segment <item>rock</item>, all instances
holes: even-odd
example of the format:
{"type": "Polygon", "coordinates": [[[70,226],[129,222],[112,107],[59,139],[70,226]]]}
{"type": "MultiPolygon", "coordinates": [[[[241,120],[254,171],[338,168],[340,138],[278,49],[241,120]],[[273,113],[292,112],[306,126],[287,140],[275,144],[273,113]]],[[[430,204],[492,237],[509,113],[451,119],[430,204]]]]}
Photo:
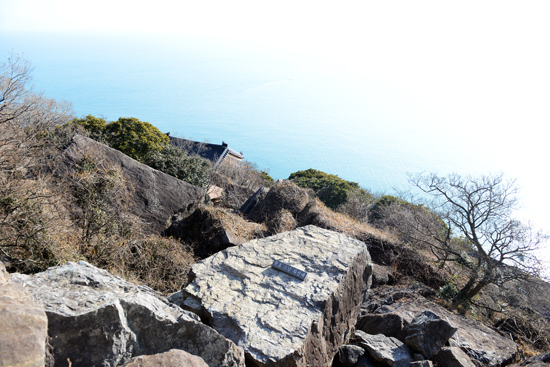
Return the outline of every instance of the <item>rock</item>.
{"type": "Polygon", "coordinates": [[[191,271],[195,278],[184,291],[186,298],[191,297],[201,303],[204,316],[215,329],[244,349],[249,362],[255,366],[329,366],[337,350],[345,339],[347,331],[354,325],[361,301],[369,288],[372,270],[369,255],[365,244],[345,235],[310,226],[306,226],[293,231],[262,239],[250,241],[237,247],[229,248],[194,265],[191,271]],[[307,273],[305,281],[271,267],[276,259],[307,273]]]}
{"type": "Polygon", "coordinates": [[[382,365],[390,367],[408,367],[412,359],[409,349],[407,346],[397,339],[392,337],[387,337],[381,334],[374,335],[368,334],[359,330],[355,332],[355,337],[359,339],[358,344],[364,348],[371,357],[382,365]]]}
{"type": "Polygon", "coordinates": [[[406,328],[406,334],[405,343],[414,351],[420,353],[427,359],[431,359],[438,351],[449,339],[457,330],[446,321],[442,319],[431,311],[427,310],[418,315],[406,328]]]}
{"type": "Polygon", "coordinates": [[[116,366],[128,362],[131,357],[161,353],[173,349],[181,349],[203,358],[209,366],[227,366],[244,367],[244,356],[243,351],[211,328],[201,323],[197,316],[172,304],[150,288],[143,286],[136,286],[82,261],[75,263],[68,263],[31,276],[17,274],[13,276],[15,281],[26,286],[44,307],[48,317],[50,342],[56,364],[65,365],[68,357],[75,366],[86,366],[103,365],[116,366]]]}
{"type": "Polygon", "coordinates": [[[382,285],[385,285],[394,281],[394,277],[393,270],[388,266],[384,266],[373,264],[373,272],[372,289],[382,285]]]}
{"type": "Polygon", "coordinates": [[[248,218],[253,221],[260,223],[266,222],[275,214],[282,210],[286,210],[293,216],[297,216],[304,208],[308,202],[308,195],[306,190],[299,187],[290,181],[279,181],[274,185],[273,185],[267,193],[264,199],[259,201],[250,211],[248,218]]]}
{"type": "Polygon", "coordinates": [[[173,349],[169,351],[159,354],[144,356],[140,356],[133,359],[129,363],[124,366],[127,367],[209,367],[202,358],[190,354],[182,350],[173,349]]]}
{"type": "Polygon", "coordinates": [[[424,360],[422,361],[414,361],[410,363],[410,367],[433,367],[433,362],[428,360],[424,360]]]}
{"type": "Polygon", "coordinates": [[[144,229],[153,233],[159,234],[166,228],[169,218],[175,213],[193,203],[204,200],[206,195],[205,191],[188,183],[154,169],[131,158],[121,152],[86,137],[76,135],[63,154],[62,160],[56,171],[57,176],[64,176],[76,171],[79,162],[86,154],[90,154],[104,165],[108,165],[120,169],[123,176],[128,185],[134,192],[128,207],[130,213],[144,220],[148,224],[144,229]]]}
{"type": "Polygon", "coordinates": [[[441,349],[437,356],[438,359],[442,367],[475,367],[475,366],[470,359],[460,348],[456,347],[446,347],[441,349]]]}
{"type": "Polygon", "coordinates": [[[4,265],[0,262],[0,366],[41,367],[45,365],[47,330],[47,318],[42,306],[35,301],[30,293],[22,285],[13,283],[10,275],[6,271],[4,265]]]}
{"type": "Polygon", "coordinates": [[[378,334],[382,334],[389,337],[395,337],[401,341],[405,341],[406,334],[405,329],[404,321],[402,317],[395,313],[391,313],[375,314],[367,313],[361,315],[356,325],[356,330],[364,331],[365,333],[374,335],[378,334]]]}
{"type": "Polygon", "coordinates": [[[240,210],[244,215],[248,215],[252,210],[260,201],[264,200],[269,190],[269,189],[263,186],[261,188],[256,191],[253,195],[249,197],[245,203],[241,206],[240,210]]]}
{"type": "Polygon", "coordinates": [[[358,363],[360,357],[364,355],[366,351],[362,347],[354,345],[342,345],[339,349],[334,359],[332,366],[352,367],[358,363]]]}
{"type": "Polygon", "coordinates": [[[510,362],[517,353],[517,345],[511,340],[497,331],[464,316],[452,313],[423,297],[420,292],[405,289],[386,287],[380,287],[372,291],[367,302],[363,304],[361,313],[358,322],[366,315],[370,313],[379,314],[397,314],[402,318],[405,328],[420,314],[425,310],[429,310],[458,330],[449,340],[450,346],[460,347],[475,363],[485,366],[500,366],[510,362]]]}
{"type": "Polygon", "coordinates": [[[217,207],[200,205],[193,208],[191,213],[178,218],[174,218],[170,226],[163,234],[183,240],[187,243],[192,244],[195,255],[201,258],[205,258],[228,247],[238,245],[255,238],[262,237],[266,231],[265,226],[255,223],[246,221],[239,215],[234,213],[230,210],[217,207]]]}

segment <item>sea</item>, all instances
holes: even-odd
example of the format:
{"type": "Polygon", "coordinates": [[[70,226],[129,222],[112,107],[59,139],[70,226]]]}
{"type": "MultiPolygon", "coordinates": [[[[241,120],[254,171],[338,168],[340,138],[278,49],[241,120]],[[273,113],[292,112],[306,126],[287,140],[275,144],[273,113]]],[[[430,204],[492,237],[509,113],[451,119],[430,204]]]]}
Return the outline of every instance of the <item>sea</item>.
{"type": "Polygon", "coordinates": [[[359,72],[332,66],[318,57],[295,54],[279,54],[265,49],[195,38],[66,34],[1,31],[0,48],[3,62],[11,53],[21,55],[33,65],[33,87],[48,97],[72,102],[75,117],[94,115],[110,121],[123,117],[134,117],[151,123],[165,133],[189,139],[219,144],[225,142],[275,179],[285,179],[295,171],[314,168],[354,182],[376,194],[391,194],[408,189],[408,174],[431,172],[443,175],[455,172],[466,175],[477,175],[502,172],[517,180],[521,187],[524,204],[522,215],[548,231],[550,227],[550,218],[547,213],[550,201],[541,198],[545,186],[539,169],[533,169],[518,157],[522,151],[511,148],[523,132],[504,129],[496,135],[504,144],[495,144],[491,129],[464,124],[464,128],[446,120],[444,115],[433,113],[428,100],[421,109],[410,97],[414,90],[400,90],[399,85],[376,77],[376,71],[359,72]]]}

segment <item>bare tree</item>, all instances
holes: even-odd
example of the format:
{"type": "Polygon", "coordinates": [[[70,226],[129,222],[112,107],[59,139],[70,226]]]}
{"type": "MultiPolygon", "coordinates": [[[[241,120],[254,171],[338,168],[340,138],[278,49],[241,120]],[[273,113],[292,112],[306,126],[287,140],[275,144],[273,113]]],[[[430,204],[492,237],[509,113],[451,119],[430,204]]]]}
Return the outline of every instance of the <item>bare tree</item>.
{"type": "Polygon", "coordinates": [[[57,125],[69,121],[71,108],[69,103],[54,101],[34,92],[29,84],[31,68],[26,61],[16,56],[12,56],[4,63],[0,64],[0,257],[20,262],[43,250],[46,241],[44,236],[52,216],[47,213],[54,203],[55,196],[48,182],[52,176],[40,170],[46,160],[51,160],[55,152],[54,138],[57,125]]]}
{"type": "Polygon", "coordinates": [[[389,216],[403,237],[427,245],[440,262],[441,266],[450,261],[458,263],[466,269],[467,279],[461,287],[455,299],[456,303],[467,301],[476,295],[489,283],[501,284],[512,279],[519,279],[540,275],[541,265],[535,254],[541,244],[547,240],[548,236],[529,225],[512,217],[518,208],[518,188],[514,180],[506,180],[502,174],[491,176],[472,177],[453,174],[446,177],[440,177],[434,174],[421,174],[410,177],[410,182],[430,198],[428,206],[418,205],[409,205],[397,215],[389,216]]]}

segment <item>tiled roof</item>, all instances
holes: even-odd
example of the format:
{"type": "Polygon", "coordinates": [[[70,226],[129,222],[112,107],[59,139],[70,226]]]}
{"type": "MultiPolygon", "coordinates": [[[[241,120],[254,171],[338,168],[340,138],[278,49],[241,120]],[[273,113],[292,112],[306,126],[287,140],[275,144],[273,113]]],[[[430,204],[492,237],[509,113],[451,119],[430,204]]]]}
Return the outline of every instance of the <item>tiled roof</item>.
{"type": "Polygon", "coordinates": [[[188,152],[189,155],[198,155],[203,158],[210,160],[214,165],[220,158],[224,158],[229,153],[241,159],[244,158],[242,154],[230,148],[224,143],[220,145],[216,144],[198,142],[185,139],[178,138],[170,136],[170,144],[174,146],[178,147],[188,152]]]}

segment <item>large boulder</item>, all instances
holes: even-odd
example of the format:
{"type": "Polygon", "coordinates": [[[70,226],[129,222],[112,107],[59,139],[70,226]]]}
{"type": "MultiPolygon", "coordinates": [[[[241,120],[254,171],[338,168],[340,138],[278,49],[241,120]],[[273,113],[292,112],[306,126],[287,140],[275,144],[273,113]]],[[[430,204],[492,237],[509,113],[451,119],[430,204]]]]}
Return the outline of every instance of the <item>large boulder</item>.
{"type": "Polygon", "coordinates": [[[84,156],[90,155],[106,166],[120,169],[126,183],[133,193],[128,206],[128,211],[148,224],[144,229],[153,233],[160,234],[167,226],[167,222],[173,214],[195,202],[204,200],[206,192],[201,189],[181,180],[152,168],[133,159],[119,151],[83,136],[76,135],[64,152],[56,171],[57,175],[62,176],[75,172],[78,168],[78,164],[84,156]]]}
{"type": "Polygon", "coordinates": [[[47,329],[48,320],[42,306],[36,302],[30,293],[22,285],[13,283],[10,275],[6,271],[4,266],[0,261],[0,366],[41,367],[45,365],[47,329]]]}
{"type": "Polygon", "coordinates": [[[421,296],[425,292],[421,289],[416,290],[382,287],[373,290],[368,301],[364,303],[357,323],[359,328],[368,333],[372,331],[364,325],[373,325],[372,314],[378,315],[391,314],[392,325],[403,325],[403,329],[392,328],[383,333],[387,336],[391,336],[401,338],[405,336],[401,341],[406,342],[408,328],[422,312],[429,310],[440,319],[444,320],[457,330],[448,341],[449,345],[461,348],[477,366],[499,366],[510,362],[517,353],[517,345],[507,336],[476,321],[451,312],[421,296]],[[396,316],[403,321],[395,320],[396,316]],[[396,334],[392,335],[396,329],[396,334]]]}
{"type": "Polygon", "coordinates": [[[244,356],[243,351],[211,328],[201,323],[196,315],[187,312],[172,304],[150,288],[143,286],[136,286],[82,261],[77,263],[68,263],[31,276],[18,274],[14,274],[14,281],[25,285],[45,308],[49,324],[48,332],[56,365],[66,365],[68,358],[76,366],[117,366],[125,363],[135,356],[157,354],[173,349],[180,349],[201,357],[210,367],[219,366],[244,367],[244,356]]]}
{"type": "Polygon", "coordinates": [[[251,241],[236,247],[229,248],[192,266],[193,282],[184,290],[183,305],[197,311],[218,331],[244,349],[250,364],[256,366],[329,366],[336,352],[345,339],[347,331],[354,325],[361,303],[370,285],[372,268],[369,255],[365,244],[348,236],[311,226],[270,237],[251,241]],[[296,270],[287,268],[285,273],[272,266],[276,260],[291,266],[296,270]],[[307,273],[304,280],[287,273],[298,274],[297,270],[307,273]]]}

